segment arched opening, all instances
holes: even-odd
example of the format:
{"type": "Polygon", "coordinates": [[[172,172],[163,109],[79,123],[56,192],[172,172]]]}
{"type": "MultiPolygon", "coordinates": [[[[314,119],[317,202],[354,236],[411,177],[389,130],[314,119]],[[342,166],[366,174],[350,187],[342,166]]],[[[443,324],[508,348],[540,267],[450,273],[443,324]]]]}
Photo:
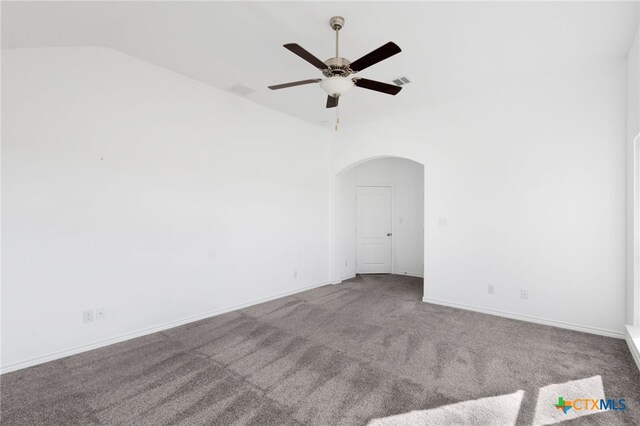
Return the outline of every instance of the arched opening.
{"type": "Polygon", "coordinates": [[[425,202],[425,168],[423,164],[411,159],[394,156],[377,156],[355,162],[335,174],[334,231],[333,282],[338,283],[354,277],[358,274],[392,274],[424,278],[425,262],[424,212],[425,202]]]}

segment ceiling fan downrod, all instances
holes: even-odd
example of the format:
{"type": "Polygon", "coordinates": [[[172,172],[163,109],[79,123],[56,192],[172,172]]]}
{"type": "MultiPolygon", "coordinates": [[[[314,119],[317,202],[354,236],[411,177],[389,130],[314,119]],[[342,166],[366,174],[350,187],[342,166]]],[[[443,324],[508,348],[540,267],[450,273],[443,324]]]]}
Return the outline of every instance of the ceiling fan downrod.
{"type": "Polygon", "coordinates": [[[339,57],[339,32],[342,28],[344,25],[345,21],[343,17],[339,16],[335,16],[331,18],[329,22],[331,27],[336,33],[336,39],[335,48],[336,52],[335,56],[337,60],[339,57]]]}

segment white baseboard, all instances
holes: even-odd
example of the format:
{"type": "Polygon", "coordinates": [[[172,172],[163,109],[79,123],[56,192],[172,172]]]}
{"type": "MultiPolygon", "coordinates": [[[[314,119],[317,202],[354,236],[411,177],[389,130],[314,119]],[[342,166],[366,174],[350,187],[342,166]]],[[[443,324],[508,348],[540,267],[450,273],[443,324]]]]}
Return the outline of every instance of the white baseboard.
{"type": "Polygon", "coordinates": [[[73,355],[140,337],[186,324],[226,313],[254,305],[305,291],[325,285],[331,284],[328,282],[323,282],[318,284],[313,285],[294,290],[284,292],[274,295],[253,300],[248,302],[187,317],[177,320],[114,337],[60,351],[53,352],[45,355],[36,357],[20,362],[7,365],[0,368],[0,375],[73,355]]]}
{"type": "MultiPolygon", "coordinates": [[[[419,274],[407,273],[400,273],[392,272],[391,275],[405,276],[419,278],[423,278],[423,276],[419,274]]],[[[332,284],[339,284],[342,282],[356,277],[359,274],[353,274],[341,278],[340,281],[333,282],[332,284]]],[[[362,274],[367,275],[367,272],[362,274]]]]}
{"type": "Polygon", "coordinates": [[[346,277],[341,277],[340,281],[337,283],[342,283],[340,282],[355,278],[356,276],[356,274],[351,274],[353,275],[344,276],[346,277]]]}
{"type": "Polygon", "coordinates": [[[423,278],[423,275],[418,273],[405,273],[395,272],[392,274],[396,275],[412,277],[419,278],[423,278]]]}
{"type": "Polygon", "coordinates": [[[612,330],[602,329],[600,328],[569,323],[530,316],[489,309],[435,299],[423,297],[423,302],[467,310],[492,315],[518,320],[567,329],[593,334],[624,339],[625,333],[612,330]]]}
{"type": "Polygon", "coordinates": [[[640,370],[640,337],[634,337],[634,333],[632,333],[632,329],[630,326],[626,326],[626,334],[625,339],[628,345],[633,358],[639,370],[640,370]]]}

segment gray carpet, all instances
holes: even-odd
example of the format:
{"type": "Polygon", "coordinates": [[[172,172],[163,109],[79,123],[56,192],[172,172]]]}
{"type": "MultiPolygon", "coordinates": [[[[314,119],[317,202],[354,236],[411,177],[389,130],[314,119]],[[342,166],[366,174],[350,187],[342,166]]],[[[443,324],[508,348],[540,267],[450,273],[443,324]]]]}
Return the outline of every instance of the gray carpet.
{"type": "Polygon", "coordinates": [[[421,279],[383,275],[358,277],[340,285],[319,288],[158,333],[1,376],[1,420],[3,425],[57,424],[64,425],[120,424],[135,425],[189,424],[314,425],[354,424],[388,425],[405,424],[548,424],[584,413],[574,410],[566,415],[553,407],[560,393],[591,393],[583,397],[596,397],[596,386],[607,398],[626,399],[626,411],[606,411],[579,417],[562,424],[640,424],[640,375],[623,340],[596,336],[423,303],[421,279]]]}

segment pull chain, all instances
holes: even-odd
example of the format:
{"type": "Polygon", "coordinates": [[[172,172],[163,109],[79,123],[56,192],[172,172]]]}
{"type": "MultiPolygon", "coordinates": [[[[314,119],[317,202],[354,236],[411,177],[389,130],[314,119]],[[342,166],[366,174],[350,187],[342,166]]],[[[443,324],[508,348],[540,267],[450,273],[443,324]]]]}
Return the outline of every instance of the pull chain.
{"type": "Polygon", "coordinates": [[[340,122],[339,117],[339,103],[336,108],[336,119],[335,130],[337,133],[340,122]]]}

